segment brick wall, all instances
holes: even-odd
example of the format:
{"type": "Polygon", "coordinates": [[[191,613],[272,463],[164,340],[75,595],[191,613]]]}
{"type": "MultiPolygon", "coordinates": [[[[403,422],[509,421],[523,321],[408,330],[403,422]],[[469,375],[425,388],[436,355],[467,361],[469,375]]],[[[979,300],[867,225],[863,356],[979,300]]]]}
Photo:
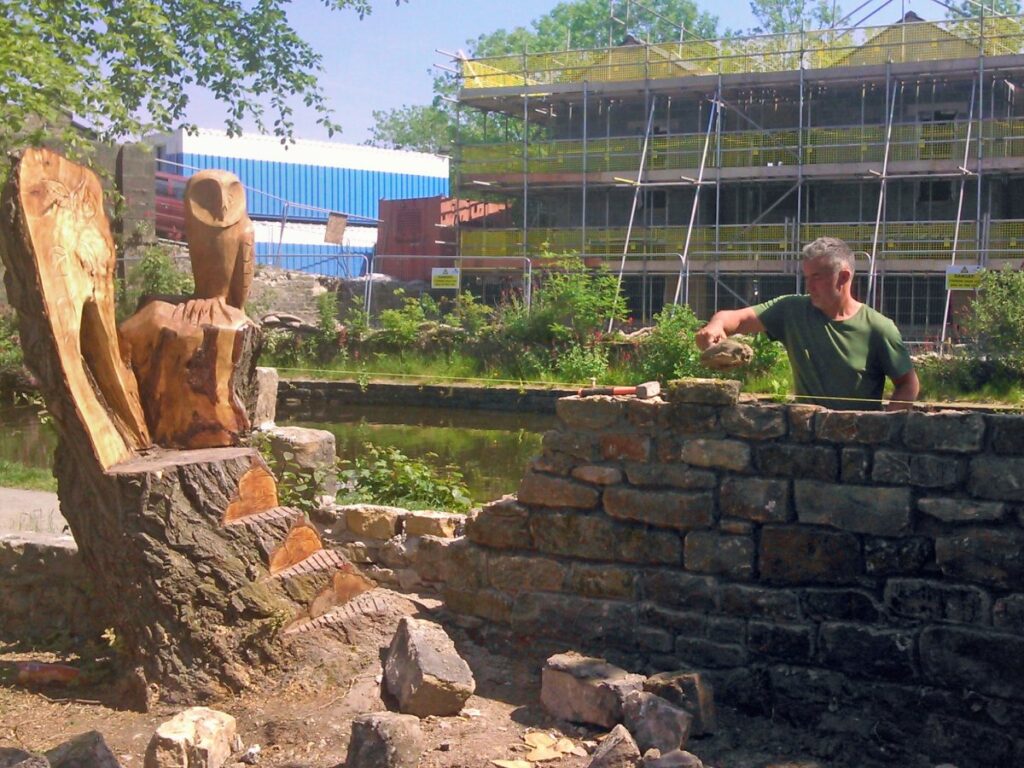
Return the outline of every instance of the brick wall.
{"type": "Polygon", "coordinates": [[[545,436],[544,450],[522,481],[518,495],[487,506],[468,521],[466,539],[451,548],[464,566],[444,590],[451,608],[509,625],[516,634],[597,648],[642,670],[695,667],[710,671],[721,699],[847,739],[860,739],[881,758],[919,752],[965,765],[1024,766],[1024,416],[972,412],[858,413],[824,411],[811,406],[740,403],[735,382],[691,382],[671,390],[666,402],[604,397],[559,400],[559,427],[545,436]]]}

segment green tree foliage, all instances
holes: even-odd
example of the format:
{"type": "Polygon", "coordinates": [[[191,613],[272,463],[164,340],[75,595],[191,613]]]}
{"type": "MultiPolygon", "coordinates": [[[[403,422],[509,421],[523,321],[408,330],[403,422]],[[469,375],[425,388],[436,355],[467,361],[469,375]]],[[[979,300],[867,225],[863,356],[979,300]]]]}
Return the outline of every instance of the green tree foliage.
{"type": "Polygon", "coordinates": [[[750,0],[750,8],[758,23],[751,31],[757,34],[782,34],[830,27],[843,17],[843,13],[838,4],[828,0],[750,0]]]}
{"type": "MultiPolygon", "coordinates": [[[[55,130],[74,147],[77,133],[70,128],[70,116],[85,122],[106,139],[170,129],[184,120],[189,102],[188,89],[199,85],[226,105],[228,132],[240,133],[242,121],[250,118],[262,131],[268,104],[272,131],[283,138],[291,137],[293,99],[316,111],[318,123],[332,131],[337,128],[318,82],[322,57],[298,36],[287,20],[285,0],[244,3],[233,0],[89,0],[0,0],[0,146],[9,146],[15,141],[40,142],[55,130]]],[[[321,0],[331,10],[351,9],[361,17],[370,12],[370,0],[321,0]]]]}
{"type": "MultiPolygon", "coordinates": [[[[687,37],[713,37],[717,35],[718,18],[699,10],[693,0],[646,0],[642,3],[625,0],[616,0],[612,5],[614,19],[609,14],[608,0],[566,0],[525,27],[495,30],[467,42],[469,58],[478,58],[519,53],[602,47],[619,44],[628,34],[638,39],[654,41],[677,41],[684,30],[687,37]]],[[[449,100],[458,90],[457,77],[447,73],[434,78],[435,97],[432,104],[374,112],[375,124],[369,144],[383,147],[416,149],[435,152],[448,151],[455,144],[457,108],[449,100]]],[[[474,111],[462,115],[457,136],[462,143],[480,142],[492,132],[496,121],[474,111]]],[[[512,136],[516,136],[517,126],[511,126],[512,136]]]]}
{"type": "Polygon", "coordinates": [[[998,271],[986,271],[983,276],[979,292],[972,305],[972,312],[966,324],[970,334],[976,338],[979,348],[988,354],[1009,359],[1020,365],[1024,364],[1024,271],[1007,269],[998,271]]]}
{"type": "MultiPolygon", "coordinates": [[[[429,509],[455,512],[469,509],[471,500],[462,475],[455,467],[449,466],[439,469],[424,461],[412,458],[393,447],[379,447],[366,442],[361,456],[350,462],[341,462],[346,468],[341,473],[343,488],[338,494],[338,500],[343,503],[370,503],[400,506],[409,509],[429,509]]],[[[428,459],[438,459],[435,454],[427,454],[428,459]]]]}
{"type": "Polygon", "coordinates": [[[961,2],[950,3],[947,7],[947,18],[954,19],[980,16],[984,10],[984,16],[999,15],[1021,15],[1021,4],[1019,0],[961,0],[961,2]]]}

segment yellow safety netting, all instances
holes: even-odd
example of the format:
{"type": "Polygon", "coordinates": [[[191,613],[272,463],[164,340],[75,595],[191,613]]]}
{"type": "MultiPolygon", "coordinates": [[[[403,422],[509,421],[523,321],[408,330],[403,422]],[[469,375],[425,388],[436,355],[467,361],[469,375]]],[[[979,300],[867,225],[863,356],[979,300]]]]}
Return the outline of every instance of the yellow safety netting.
{"type": "Polygon", "coordinates": [[[466,89],[510,87],[538,84],[629,81],[720,74],[791,71],[801,68],[824,69],[946,59],[1015,54],[1024,51],[1024,22],[1021,17],[997,17],[934,22],[925,21],[846,30],[825,30],[792,34],[729,38],[711,41],[699,40],[679,43],[635,44],[599,49],[578,50],[462,60],[462,72],[466,89]]]}

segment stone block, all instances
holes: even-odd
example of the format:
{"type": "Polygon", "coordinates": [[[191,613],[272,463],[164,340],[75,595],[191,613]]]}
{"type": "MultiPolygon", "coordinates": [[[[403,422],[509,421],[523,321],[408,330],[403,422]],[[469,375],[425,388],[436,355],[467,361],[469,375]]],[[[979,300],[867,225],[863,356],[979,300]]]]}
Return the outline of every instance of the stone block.
{"type": "Polygon", "coordinates": [[[745,405],[741,404],[731,408],[723,409],[720,415],[720,421],[727,434],[737,437],[755,440],[764,440],[786,436],[788,429],[787,411],[785,406],[764,404],[745,405]]]}
{"type": "Polygon", "coordinates": [[[722,479],[719,494],[720,513],[725,517],[734,517],[761,522],[785,522],[791,519],[789,481],[759,478],[729,476],[722,479]]]}
{"type": "Polygon", "coordinates": [[[517,495],[519,502],[523,504],[550,507],[566,507],[582,509],[591,509],[597,506],[600,499],[600,491],[590,486],[572,481],[531,472],[527,472],[520,483],[517,495]]]}
{"type": "Polygon", "coordinates": [[[944,522],[955,523],[995,522],[1003,519],[1006,508],[1004,503],[979,501],[967,498],[949,498],[930,497],[918,499],[917,507],[921,512],[944,522]]]}
{"type": "Polygon", "coordinates": [[[715,487],[718,481],[715,473],[709,470],[699,469],[677,464],[627,464],[625,468],[627,478],[630,484],[641,487],[666,487],[690,490],[710,489],[715,487]]]}
{"type": "Polygon", "coordinates": [[[751,455],[750,446],[743,442],[734,440],[697,438],[685,442],[682,446],[680,457],[683,462],[700,467],[729,470],[739,472],[750,470],[751,455]]]}
{"type": "Polygon", "coordinates": [[[954,690],[961,689],[1008,699],[1019,700],[1020,692],[1024,687],[1024,638],[1003,633],[950,626],[926,627],[921,634],[919,645],[922,674],[925,680],[941,688],[954,690]]]}
{"type": "Polygon", "coordinates": [[[611,485],[615,485],[622,482],[623,476],[622,470],[616,467],[593,465],[576,466],[570,473],[573,478],[582,482],[603,486],[611,485]]]}
{"type": "Polygon", "coordinates": [[[568,476],[573,468],[577,465],[580,460],[563,453],[545,451],[531,460],[528,466],[533,471],[562,476],[568,476]]]}
{"type": "Polygon", "coordinates": [[[668,404],[658,397],[650,399],[639,399],[633,398],[626,401],[625,406],[626,420],[633,426],[644,429],[656,426],[662,417],[662,413],[668,412],[668,404]]]}
{"type": "Polygon", "coordinates": [[[478,511],[469,515],[466,522],[466,537],[471,541],[482,546],[500,549],[525,549],[530,547],[531,541],[529,526],[529,510],[512,496],[506,496],[501,499],[485,505],[478,511]]]}
{"type": "Polygon", "coordinates": [[[651,753],[645,756],[643,762],[643,768],[704,768],[704,763],[694,754],[684,750],[673,750],[665,753],[651,753]]]}
{"type": "Polygon", "coordinates": [[[908,412],[903,437],[903,441],[906,447],[914,450],[942,452],[969,453],[981,450],[984,444],[985,420],[982,415],[949,411],[944,411],[936,413],[908,412]]]}
{"type": "Polygon", "coordinates": [[[530,519],[531,535],[537,549],[545,553],[591,560],[650,564],[680,565],[682,561],[682,542],[677,532],[665,530],[648,530],[642,527],[617,522],[603,515],[590,515],[567,512],[533,513],[530,519]]]}
{"type": "Polygon", "coordinates": [[[732,380],[688,378],[670,381],[667,386],[668,400],[672,405],[685,404],[724,405],[728,406],[735,405],[738,401],[741,386],[739,381],[732,380]]]}
{"type": "Polygon", "coordinates": [[[144,761],[144,768],[219,768],[227,762],[232,752],[237,730],[235,718],[225,713],[204,707],[192,707],[181,712],[158,727],[152,737],[147,748],[144,761]]]}
{"type": "Polygon", "coordinates": [[[351,732],[345,768],[416,768],[424,749],[424,738],[417,716],[388,712],[378,712],[356,716],[351,723],[351,732]]]}
{"type": "Polygon", "coordinates": [[[926,488],[952,488],[957,486],[965,477],[965,466],[961,460],[954,457],[883,449],[875,452],[872,479],[877,483],[896,485],[910,485],[926,488]]]}
{"type": "Polygon", "coordinates": [[[824,411],[815,416],[815,432],[818,439],[843,445],[856,444],[884,445],[896,442],[906,419],[906,412],[878,412],[824,411]]]}
{"type": "Polygon", "coordinates": [[[616,725],[597,747],[587,768],[637,768],[640,762],[641,754],[635,742],[627,729],[621,725],[616,725]]]}
{"type": "Polygon", "coordinates": [[[910,575],[920,572],[934,560],[934,544],[932,539],[923,537],[881,538],[867,537],[863,540],[865,572],[873,576],[910,575]]]}
{"type": "Polygon", "coordinates": [[[684,543],[684,566],[688,571],[719,575],[738,580],[749,580],[754,574],[754,562],[756,551],[754,538],[747,536],[723,535],[716,531],[692,531],[686,535],[684,543]]]}
{"type": "Polygon", "coordinates": [[[686,671],[672,671],[651,675],[644,683],[644,690],[657,695],[689,713],[692,718],[690,734],[694,736],[703,736],[713,734],[717,728],[717,716],[713,688],[710,682],[699,673],[686,671]]]}
{"type": "Polygon", "coordinates": [[[1024,458],[1008,458],[989,456],[979,456],[972,459],[970,465],[968,487],[972,496],[985,499],[1008,501],[1024,501],[1024,458]]]}
{"type": "Polygon", "coordinates": [[[824,483],[812,480],[794,480],[794,499],[798,518],[801,523],[824,525],[843,530],[883,536],[899,535],[910,531],[911,493],[908,488],[887,488],[824,483]]]}
{"type": "Polygon", "coordinates": [[[542,673],[541,704],[548,713],[559,719],[611,728],[622,720],[622,708],[626,697],[630,692],[642,690],[644,676],[628,672],[600,658],[586,657],[574,652],[549,656],[542,673]]]}
{"type": "Polygon", "coordinates": [[[651,437],[634,433],[604,433],[599,436],[599,452],[602,459],[609,461],[633,461],[644,462],[650,459],[652,452],[651,437]]]}
{"type": "Polygon", "coordinates": [[[802,404],[791,404],[787,406],[788,410],[789,438],[796,442],[804,443],[814,441],[814,421],[817,414],[826,411],[821,406],[802,404]]]}
{"type": "Polygon", "coordinates": [[[547,593],[522,593],[515,598],[511,621],[513,630],[517,635],[553,638],[579,645],[592,644],[607,648],[616,648],[634,652],[635,648],[634,630],[637,624],[637,605],[632,602],[586,598],[574,595],[547,593]]]}
{"type": "Polygon", "coordinates": [[[391,568],[407,568],[414,562],[419,543],[419,538],[408,539],[403,533],[386,541],[381,545],[378,555],[379,564],[391,568]]]}
{"type": "Polygon", "coordinates": [[[404,516],[404,531],[407,536],[419,536],[430,535],[445,538],[453,538],[460,534],[460,529],[465,525],[466,515],[437,511],[408,511],[404,516]]]}
{"type": "Polygon", "coordinates": [[[733,584],[723,584],[720,589],[720,607],[722,612],[731,615],[745,617],[762,617],[780,620],[792,620],[800,617],[799,595],[792,590],[733,584]]]}
{"type": "Polygon", "coordinates": [[[639,650],[661,654],[670,654],[674,648],[674,636],[665,629],[641,625],[637,627],[636,634],[637,645],[639,650]]]}
{"type": "Polygon", "coordinates": [[[675,403],[660,412],[660,420],[668,430],[675,434],[684,435],[714,435],[720,431],[719,416],[719,409],[711,405],[705,405],[682,403],[675,403]]]}
{"type": "Polygon", "coordinates": [[[558,417],[569,429],[590,430],[597,431],[609,428],[614,425],[624,416],[624,399],[608,396],[591,396],[585,397],[571,396],[561,398],[556,401],[556,413],[558,417]]]}
{"type": "Polygon", "coordinates": [[[1020,456],[1024,455],[1024,419],[1019,415],[998,414],[986,416],[991,434],[991,447],[994,452],[999,454],[1020,456]]]}
{"type": "Polygon", "coordinates": [[[330,431],[299,427],[283,427],[275,426],[263,431],[269,438],[270,450],[276,462],[288,471],[304,474],[314,474],[317,487],[313,493],[334,494],[338,488],[337,475],[334,468],[337,460],[335,436],[330,431]]]}
{"type": "Polygon", "coordinates": [[[869,449],[845,447],[841,449],[840,456],[841,469],[840,476],[843,483],[868,483],[871,475],[871,453],[869,449]]]}
{"type": "Polygon", "coordinates": [[[440,625],[406,616],[401,619],[387,653],[384,665],[384,679],[388,690],[396,699],[401,712],[422,717],[430,715],[446,716],[458,714],[465,702],[475,690],[475,680],[466,662],[459,656],[451,639],[440,625]]]}
{"type": "Polygon", "coordinates": [[[446,608],[455,613],[479,617],[488,621],[506,625],[511,624],[514,599],[511,595],[491,589],[462,588],[452,584],[445,584],[443,594],[446,608]]]}
{"type": "Polygon", "coordinates": [[[762,530],[758,560],[761,578],[768,582],[802,584],[819,582],[837,584],[854,581],[861,571],[861,559],[860,544],[856,536],[849,533],[794,526],[765,526],[762,530]]]}
{"type": "Polygon", "coordinates": [[[750,536],[754,534],[756,526],[751,522],[746,520],[724,519],[719,521],[718,530],[722,533],[735,535],[750,536]]]}
{"type": "Polygon", "coordinates": [[[552,592],[561,591],[565,583],[568,570],[566,566],[556,560],[535,556],[523,556],[500,554],[493,554],[488,559],[488,570],[490,586],[513,595],[522,592],[548,591],[552,592]]]}
{"type": "Polygon", "coordinates": [[[805,618],[816,621],[839,621],[860,622],[870,624],[878,622],[883,615],[882,607],[874,597],[866,591],[853,589],[806,589],[800,596],[800,602],[805,618]]]}
{"type": "Polygon", "coordinates": [[[406,510],[396,507],[365,504],[343,506],[339,508],[339,513],[343,513],[348,531],[357,536],[377,540],[388,540],[399,532],[401,522],[406,510]]]}
{"type": "Polygon", "coordinates": [[[653,693],[643,690],[639,690],[628,693],[623,703],[623,718],[624,724],[634,738],[641,753],[651,749],[666,752],[685,746],[691,730],[692,716],[685,710],[653,693]]]}
{"type": "Polygon", "coordinates": [[[936,561],[944,576],[991,585],[1006,589],[1018,588],[1024,575],[1024,532],[1016,529],[995,529],[975,527],[963,527],[954,535],[936,537],[935,548],[936,561]]]}
{"type": "Polygon", "coordinates": [[[598,439],[595,434],[576,431],[560,430],[551,430],[543,434],[542,442],[543,448],[547,451],[565,454],[588,462],[596,460],[597,456],[598,439]]]}
{"type": "Polygon", "coordinates": [[[698,609],[694,611],[685,610],[681,611],[665,608],[652,602],[641,604],[640,617],[642,621],[655,626],[662,627],[676,634],[682,634],[690,636],[703,636],[707,633],[708,615],[698,609]]]}
{"type": "Polygon", "coordinates": [[[804,664],[811,661],[814,651],[814,627],[802,625],[782,624],[760,621],[750,621],[747,630],[747,647],[755,654],[760,657],[787,662],[804,664]]]}
{"type": "Polygon", "coordinates": [[[688,530],[709,526],[715,520],[714,497],[710,492],[648,491],[619,486],[606,489],[604,493],[604,511],[614,519],[637,521],[658,527],[688,530]]]}
{"type": "Polygon", "coordinates": [[[1024,635],[1024,594],[1016,593],[997,599],[993,607],[993,623],[996,628],[1024,635]]]}
{"type": "Polygon", "coordinates": [[[722,643],[744,643],[746,639],[746,619],[724,616],[708,615],[706,623],[705,636],[710,640],[722,643]]]}
{"type": "Polygon", "coordinates": [[[279,376],[276,368],[257,366],[256,371],[256,385],[257,393],[254,412],[252,416],[252,423],[256,429],[265,429],[274,424],[276,417],[276,410],[279,380],[279,376]]]}
{"type": "Polygon", "coordinates": [[[949,584],[929,580],[892,578],[887,581],[884,591],[884,601],[889,610],[896,615],[929,622],[943,621],[965,624],[991,624],[992,601],[988,593],[978,587],[949,584]]]}
{"type": "Polygon", "coordinates": [[[764,475],[833,481],[837,479],[839,463],[837,450],[833,447],[816,445],[801,445],[782,443],[769,443],[756,446],[755,453],[757,467],[764,475]]]}
{"type": "Polygon", "coordinates": [[[569,592],[587,597],[631,600],[635,599],[639,580],[639,571],[614,565],[598,565],[582,563],[574,563],[569,574],[569,592]]]}
{"type": "Polygon", "coordinates": [[[645,572],[642,582],[643,598],[654,603],[673,608],[681,608],[689,611],[708,612],[716,609],[718,602],[718,585],[714,579],[669,569],[652,569],[645,572]]]}
{"type": "Polygon", "coordinates": [[[749,663],[749,653],[743,645],[736,643],[717,642],[701,638],[678,636],[676,640],[675,653],[679,660],[700,668],[729,668],[743,666],[749,663]]]}
{"type": "Polygon", "coordinates": [[[914,659],[916,646],[914,632],[901,629],[880,629],[859,624],[826,623],[821,626],[819,637],[821,661],[824,665],[857,676],[883,679],[889,681],[909,681],[915,677],[914,659]]]}

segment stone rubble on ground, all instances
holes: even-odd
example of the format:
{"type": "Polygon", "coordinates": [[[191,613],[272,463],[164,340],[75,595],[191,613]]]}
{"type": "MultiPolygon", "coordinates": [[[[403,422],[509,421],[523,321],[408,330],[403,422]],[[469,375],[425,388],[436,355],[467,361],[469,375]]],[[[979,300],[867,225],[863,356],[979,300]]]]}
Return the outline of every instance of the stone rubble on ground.
{"type": "Polygon", "coordinates": [[[695,754],[679,749],[660,754],[656,750],[652,750],[643,757],[642,768],[704,768],[704,764],[695,754]]]}
{"type": "Polygon", "coordinates": [[[650,749],[656,749],[663,753],[667,753],[685,746],[691,729],[692,715],[657,695],[644,691],[632,691],[625,699],[623,706],[624,723],[635,739],[640,750],[644,752],[650,749]]]}
{"type": "Polygon", "coordinates": [[[638,747],[627,729],[621,725],[616,725],[598,746],[587,768],[637,768],[641,757],[638,747]]]}
{"type": "Polygon", "coordinates": [[[352,720],[350,744],[344,768],[416,768],[424,748],[424,740],[418,717],[390,712],[379,712],[359,716],[352,720]]]}
{"type": "Polygon", "coordinates": [[[205,707],[193,707],[181,712],[158,727],[150,741],[145,755],[144,768],[221,768],[235,749],[237,740],[236,721],[231,715],[205,707]]]}
{"type": "Polygon", "coordinates": [[[687,711],[693,718],[690,731],[691,736],[703,736],[713,734],[717,727],[717,717],[712,686],[698,673],[679,671],[659,673],[648,677],[644,684],[644,690],[654,694],[687,711]]]}
{"type": "Polygon", "coordinates": [[[475,689],[475,681],[468,665],[457,652],[453,642],[441,626],[429,621],[402,617],[388,650],[384,666],[384,679],[388,690],[396,699],[401,712],[419,716],[438,715],[457,715],[475,689]]]}
{"type": "Polygon", "coordinates": [[[599,658],[587,657],[574,652],[569,652],[550,656],[542,672],[541,705],[552,715],[563,720],[597,725],[606,728],[611,728],[622,721],[622,705],[629,692],[641,690],[645,679],[643,675],[630,673],[599,658]]]}

